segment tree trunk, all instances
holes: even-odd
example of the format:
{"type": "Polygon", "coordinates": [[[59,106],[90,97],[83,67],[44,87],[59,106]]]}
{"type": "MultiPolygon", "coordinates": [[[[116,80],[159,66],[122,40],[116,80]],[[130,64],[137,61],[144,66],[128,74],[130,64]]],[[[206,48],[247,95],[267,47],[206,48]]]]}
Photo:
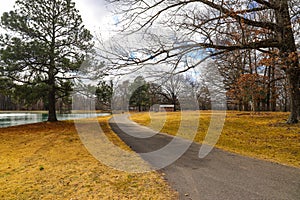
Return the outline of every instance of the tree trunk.
{"type": "Polygon", "coordinates": [[[300,98],[299,83],[300,76],[299,61],[298,55],[292,28],[289,11],[288,0],[277,1],[277,6],[280,8],[275,11],[276,22],[280,27],[277,32],[277,37],[280,43],[281,43],[281,47],[279,48],[281,61],[282,66],[286,72],[288,83],[288,89],[290,100],[290,110],[291,112],[287,122],[290,124],[298,122],[299,113],[300,109],[299,98],[300,98]]]}
{"type": "Polygon", "coordinates": [[[177,98],[175,94],[172,94],[172,102],[174,106],[173,110],[175,113],[177,109],[176,108],[176,104],[177,98]]]}
{"type": "Polygon", "coordinates": [[[272,112],[276,111],[276,103],[277,99],[276,94],[277,93],[276,88],[276,84],[274,80],[275,78],[275,65],[273,65],[270,69],[272,70],[271,74],[271,78],[272,82],[270,86],[271,92],[271,98],[270,96],[271,104],[270,102],[271,106],[271,111],[274,111],[272,112]]]}
{"type": "Polygon", "coordinates": [[[289,72],[288,74],[287,72],[287,76],[289,88],[288,87],[290,98],[290,108],[291,112],[289,117],[287,123],[291,124],[296,123],[298,123],[299,119],[300,112],[299,107],[300,109],[299,100],[300,98],[299,83],[300,76],[299,75],[300,73],[293,73],[289,72]]]}
{"type": "MultiPolygon", "coordinates": [[[[55,16],[53,16],[54,18],[52,22],[52,39],[50,47],[51,49],[50,59],[48,77],[48,87],[49,85],[48,98],[49,103],[48,108],[48,120],[49,122],[53,122],[57,121],[56,112],[56,97],[55,78],[55,72],[54,74],[55,66],[55,53],[56,39],[56,35],[55,16]]],[[[55,12],[56,1],[53,1],[53,5],[52,9],[54,14],[55,12]]]]}
{"type": "Polygon", "coordinates": [[[268,66],[267,70],[265,70],[264,76],[265,78],[267,73],[268,73],[267,78],[268,76],[267,92],[265,100],[265,109],[266,111],[270,111],[271,109],[271,79],[272,81],[271,76],[271,66],[268,66]]]}
{"type": "Polygon", "coordinates": [[[48,120],[49,122],[53,122],[57,121],[56,110],[55,103],[56,105],[55,88],[55,84],[53,81],[53,83],[49,85],[48,98],[49,103],[48,108],[48,120]]]}

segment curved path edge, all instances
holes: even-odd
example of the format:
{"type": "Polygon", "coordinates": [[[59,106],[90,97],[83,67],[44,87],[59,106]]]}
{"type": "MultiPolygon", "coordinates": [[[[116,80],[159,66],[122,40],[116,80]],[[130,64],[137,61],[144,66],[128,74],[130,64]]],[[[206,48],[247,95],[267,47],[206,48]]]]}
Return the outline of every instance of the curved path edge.
{"type": "MultiPolygon", "coordinates": [[[[231,153],[215,148],[207,157],[200,159],[197,155],[202,144],[192,143],[186,152],[177,160],[170,165],[160,170],[164,175],[171,187],[178,191],[180,199],[206,200],[231,199],[283,199],[296,200],[300,199],[300,169],[261,160],[251,158],[231,153]]],[[[171,141],[173,137],[159,133],[153,134],[154,131],[139,125],[127,119],[127,115],[114,115],[109,123],[113,131],[128,145],[137,153],[151,152],[163,147],[171,141]],[[152,137],[135,137],[135,135],[152,135],[152,137]],[[135,133],[129,135],[124,132],[131,132],[135,133]]],[[[144,159],[148,162],[155,165],[151,160],[144,159]]]]}

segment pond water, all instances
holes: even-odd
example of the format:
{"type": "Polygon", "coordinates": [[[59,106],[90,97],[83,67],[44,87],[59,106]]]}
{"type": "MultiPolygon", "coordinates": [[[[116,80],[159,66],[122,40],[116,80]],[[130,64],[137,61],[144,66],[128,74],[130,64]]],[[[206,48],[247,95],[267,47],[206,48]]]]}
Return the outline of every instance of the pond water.
{"type": "MultiPolygon", "coordinates": [[[[19,125],[26,124],[36,123],[44,121],[47,121],[48,117],[48,115],[47,114],[33,113],[28,113],[24,112],[26,113],[0,113],[0,128],[2,127],[6,127],[19,125]]],[[[58,121],[59,120],[68,120],[86,118],[90,118],[98,116],[104,116],[111,115],[108,113],[81,113],[79,114],[57,114],[58,121]]]]}

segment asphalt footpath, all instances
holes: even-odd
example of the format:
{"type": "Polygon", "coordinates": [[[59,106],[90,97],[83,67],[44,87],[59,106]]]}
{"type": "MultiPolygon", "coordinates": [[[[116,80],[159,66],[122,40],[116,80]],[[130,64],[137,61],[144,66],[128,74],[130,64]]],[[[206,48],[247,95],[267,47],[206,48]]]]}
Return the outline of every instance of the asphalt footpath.
{"type": "MultiPolygon", "coordinates": [[[[169,153],[161,153],[158,159],[153,159],[153,156],[147,156],[147,155],[160,150],[174,141],[174,137],[152,131],[151,129],[141,126],[129,120],[127,115],[115,115],[110,121],[110,125],[112,129],[131,149],[140,154],[143,159],[150,163],[154,168],[158,168],[173,189],[178,190],[180,199],[207,200],[240,200],[282,200],[300,200],[300,169],[265,161],[242,156],[214,148],[210,154],[204,158],[200,159],[198,155],[201,144],[192,143],[179,159],[162,168],[160,166],[173,156],[169,153]]],[[[178,139],[176,142],[178,149],[185,147],[187,141],[178,139]]]]}

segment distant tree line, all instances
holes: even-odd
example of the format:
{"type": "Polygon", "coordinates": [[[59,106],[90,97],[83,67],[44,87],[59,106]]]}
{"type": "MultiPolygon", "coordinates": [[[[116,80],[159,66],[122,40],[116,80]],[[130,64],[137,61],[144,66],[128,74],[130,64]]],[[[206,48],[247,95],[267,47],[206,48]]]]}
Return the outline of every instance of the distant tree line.
{"type": "MultiPolygon", "coordinates": [[[[188,99],[197,98],[199,103],[199,108],[207,110],[211,108],[210,103],[210,99],[208,90],[206,86],[198,84],[195,90],[195,81],[189,77],[182,74],[177,74],[169,76],[163,77],[158,80],[152,81],[147,82],[145,78],[141,76],[136,77],[133,81],[126,80],[121,83],[117,86],[117,91],[114,91],[113,102],[113,108],[118,110],[145,111],[159,111],[159,105],[173,105],[173,111],[181,110],[181,103],[184,103],[184,100],[180,100],[186,98],[188,99]],[[194,87],[195,91],[190,89],[194,87]]],[[[189,108],[186,104],[184,108],[189,108]]]]}
{"type": "MultiPolygon", "coordinates": [[[[225,88],[227,109],[231,110],[250,111],[258,112],[259,111],[280,111],[287,112],[290,107],[286,78],[280,70],[275,70],[271,67],[264,68],[257,66],[257,69],[252,71],[251,73],[247,73],[247,68],[240,71],[233,71],[236,69],[224,69],[229,66],[222,62],[222,66],[218,68],[222,75],[223,81],[225,88]]],[[[129,110],[140,111],[156,110],[151,106],[159,104],[167,104],[174,105],[174,111],[179,110],[180,108],[180,96],[186,95],[187,90],[192,90],[193,94],[192,98],[196,98],[199,106],[199,110],[208,110],[212,109],[213,99],[206,78],[212,79],[216,77],[211,76],[198,80],[183,74],[177,74],[163,79],[162,77],[160,81],[148,82],[141,76],[139,76],[132,81],[127,80],[118,85],[119,90],[116,93],[114,97],[115,105],[114,109],[120,109],[127,110],[129,105],[129,110]]],[[[220,61],[217,62],[212,64],[220,65],[220,61]]],[[[218,85],[213,86],[218,88],[218,85]]]]}
{"type": "MultiPolygon", "coordinates": [[[[182,74],[177,74],[172,76],[163,78],[152,82],[147,82],[144,77],[140,76],[131,81],[127,80],[117,85],[119,91],[114,91],[114,85],[112,80],[108,81],[101,81],[95,86],[89,86],[85,88],[85,93],[81,91],[71,97],[70,92],[69,94],[57,99],[56,105],[56,110],[62,113],[69,113],[72,109],[72,104],[76,103],[73,108],[80,110],[95,110],[111,111],[113,101],[115,102],[114,109],[139,111],[158,110],[153,105],[166,104],[174,105],[174,111],[179,110],[180,106],[179,97],[185,95],[185,91],[192,88],[194,96],[197,100],[201,110],[207,110],[211,109],[212,98],[211,93],[205,79],[196,80],[189,76],[182,74]]],[[[235,68],[229,69],[225,61],[221,63],[216,61],[215,64],[220,65],[219,70],[222,74],[227,96],[227,108],[231,110],[250,111],[289,111],[289,101],[287,93],[287,84],[284,75],[270,67],[253,70],[251,73],[246,73],[247,68],[237,72],[235,68]]],[[[9,83],[7,80],[0,88],[0,110],[47,110],[48,105],[47,100],[43,94],[43,89],[30,86],[21,85],[11,90],[7,90],[9,83]]],[[[210,76],[209,78],[215,78],[210,76]]]]}
{"type": "MultiPolygon", "coordinates": [[[[78,91],[74,91],[73,95],[70,93],[66,93],[58,98],[56,100],[55,109],[60,113],[70,113],[72,109],[85,110],[102,110],[107,111],[111,109],[111,102],[113,91],[113,85],[112,81],[100,81],[97,86],[93,86],[89,85],[84,90],[78,91]]],[[[44,96],[43,89],[36,88],[31,86],[20,85],[19,87],[15,86],[9,90],[0,87],[0,110],[48,110],[48,99],[44,96]]]]}
{"type": "Polygon", "coordinates": [[[213,61],[223,78],[228,98],[229,108],[238,110],[251,111],[290,111],[290,99],[288,89],[288,81],[285,73],[276,62],[274,57],[269,54],[260,54],[253,50],[240,50],[223,54],[213,61]]]}

